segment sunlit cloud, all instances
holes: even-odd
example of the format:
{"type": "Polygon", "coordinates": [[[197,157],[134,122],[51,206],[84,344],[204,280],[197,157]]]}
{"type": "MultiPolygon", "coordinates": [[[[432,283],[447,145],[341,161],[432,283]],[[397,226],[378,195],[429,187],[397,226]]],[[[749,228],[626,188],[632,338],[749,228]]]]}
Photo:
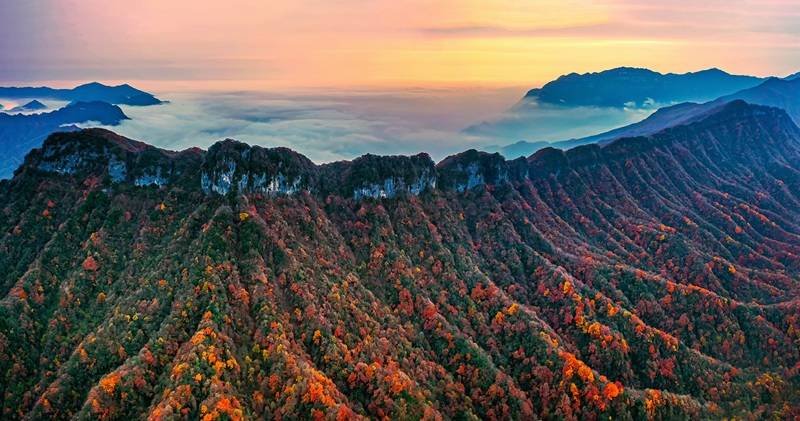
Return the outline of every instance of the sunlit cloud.
{"type": "Polygon", "coordinates": [[[719,67],[733,72],[763,75],[790,73],[800,68],[798,12],[794,1],[766,0],[651,1],[633,0],[479,0],[339,1],[304,0],[282,1],[238,0],[231,2],[184,0],[139,0],[134,6],[121,0],[42,0],[26,2],[1,0],[0,24],[6,36],[0,38],[0,79],[8,81],[73,79],[130,80],[234,80],[261,81],[266,86],[392,86],[458,84],[478,84],[498,86],[537,85],[569,71],[592,71],[623,65],[647,66],[663,71],[688,71],[706,67],[719,67]]]}

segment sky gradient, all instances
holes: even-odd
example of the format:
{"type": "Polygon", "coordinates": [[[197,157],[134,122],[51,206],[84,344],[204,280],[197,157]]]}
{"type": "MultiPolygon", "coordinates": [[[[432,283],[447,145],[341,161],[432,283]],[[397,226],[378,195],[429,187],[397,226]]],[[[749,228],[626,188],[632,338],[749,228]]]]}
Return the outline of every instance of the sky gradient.
{"type": "Polygon", "coordinates": [[[594,71],[622,65],[632,65],[679,72],[718,66],[730,72],[760,75],[782,75],[800,71],[800,10],[792,0],[635,1],[631,0],[371,0],[235,0],[225,1],[185,0],[139,0],[135,2],[116,0],[0,0],[0,26],[5,34],[0,39],[0,82],[79,80],[126,81],[245,81],[268,87],[455,85],[535,86],[564,73],[594,71]]]}

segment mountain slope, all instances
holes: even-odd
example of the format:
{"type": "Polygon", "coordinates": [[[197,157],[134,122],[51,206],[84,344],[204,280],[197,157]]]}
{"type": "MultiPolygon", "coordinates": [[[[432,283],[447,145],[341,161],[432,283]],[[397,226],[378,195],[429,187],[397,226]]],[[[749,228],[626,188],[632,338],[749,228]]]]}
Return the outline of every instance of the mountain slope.
{"type": "Polygon", "coordinates": [[[787,80],[776,78],[770,78],[758,86],[748,89],[720,98],[713,103],[717,104],[726,103],[735,100],[742,100],[753,104],[770,106],[784,109],[793,118],[796,123],[800,123],[800,79],[796,79],[787,80]]]}
{"type": "Polygon", "coordinates": [[[26,154],[32,149],[41,145],[45,138],[55,131],[73,131],[78,129],[74,124],[92,121],[107,125],[116,125],[128,118],[118,106],[102,102],[75,102],[52,112],[25,115],[21,114],[11,115],[0,113],[0,164],[0,179],[10,177],[15,169],[21,164],[26,154]]]}
{"type": "MultiPolygon", "coordinates": [[[[714,112],[732,101],[742,100],[752,104],[768,106],[784,109],[796,123],[800,123],[800,79],[787,79],[769,78],[758,86],[740,91],[705,103],[696,103],[688,102],[661,108],[641,121],[592,136],[550,143],[549,146],[561,149],[567,149],[582,145],[597,143],[608,143],[613,140],[625,137],[648,136],[673,126],[687,123],[701,119],[708,114],[714,112]]],[[[509,157],[527,156],[545,147],[542,142],[529,142],[521,141],[502,148],[498,151],[509,157]]]]}
{"type": "Polygon", "coordinates": [[[757,86],[734,93],[703,104],[685,103],[661,109],[643,121],[635,124],[594,136],[574,141],[573,143],[583,143],[608,142],[614,139],[624,137],[650,135],[672,126],[698,120],[733,101],[741,100],[753,104],[775,107],[785,110],[796,123],[800,123],[800,80],[786,80],[775,78],[770,78],[757,86]]]}
{"type": "Polygon", "coordinates": [[[81,101],[85,102],[94,101],[100,101],[120,105],[132,105],[139,106],[156,105],[163,102],[151,94],[126,84],[115,86],[108,86],[94,81],[71,89],[61,89],[45,87],[0,87],[0,98],[14,99],[21,98],[53,99],[67,101],[81,101]]]}
{"type": "Polygon", "coordinates": [[[755,86],[764,80],[750,76],[732,75],[718,69],[710,69],[682,74],[663,74],[647,69],[621,67],[600,72],[580,74],[574,73],[562,76],[538,89],[533,89],[527,93],[524,100],[534,100],[546,103],[570,106],[591,106],[610,107],[645,106],[649,103],[660,104],[689,101],[708,101],[737,91],[755,86]]]}
{"type": "Polygon", "coordinates": [[[672,128],[648,138],[621,139],[606,146],[590,145],[563,152],[548,147],[529,159],[510,160],[472,150],[434,164],[427,155],[365,158],[320,166],[289,150],[252,147],[228,139],[204,151],[167,152],[98,129],[53,135],[25,161],[13,180],[0,182],[0,265],[6,269],[0,276],[0,386],[5,419],[292,418],[640,419],[749,417],[786,419],[798,415],[800,224],[800,131],[783,111],[736,101],[691,124],[672,128]]]}

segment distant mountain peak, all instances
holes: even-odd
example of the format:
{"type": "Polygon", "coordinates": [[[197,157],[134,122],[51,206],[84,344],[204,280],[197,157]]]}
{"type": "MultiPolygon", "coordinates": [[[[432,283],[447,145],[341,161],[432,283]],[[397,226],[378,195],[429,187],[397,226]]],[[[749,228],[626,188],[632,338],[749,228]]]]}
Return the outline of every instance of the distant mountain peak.
{"type": "MultiPolygon", "coordinates": [[[[90,110],[94,113],[91,121],[96,121],[104,125],[116,125],[125,120],[130,119],[122,110],[119,106],[100,101],[74,101],[58,111],[75,113],[90,110]]],[[[88,120],[81,121],[77,120],[74,122],[83,122],[88,120]]]]}
{"type": "Polygon", "coordinates": [[[697,74],[713,74],[726,75],[730,75],[730,73],[716,67],[706,69],[695,72],[697,74]]]}
{"type": "Polygon", "coordinates": [[[79,88],[85,88],[90,87],[94,88],[101,87],[110,87],[110,86],[102,84],[102,83],[96,81],[92,81],[92,82],[85,83],[77,86],[76,89],[79,88]]]}
{"type": "Polygon", "coordinates": [[[613,68],[605,71],[595,72],[596,74],[613,73],[636,73],[657,74],[662,74],[658,72],[647,68],[642,67],[628,66],[621,66],[619,67],[613,68]]]}
{"type": "Polygon", "coordinates": [[[8,111],[13,113],[16,112],[36,111],[48,108],[47,106],[41,102],[37,100],[33,100],[25,104],[14,108],[8,111]]]}

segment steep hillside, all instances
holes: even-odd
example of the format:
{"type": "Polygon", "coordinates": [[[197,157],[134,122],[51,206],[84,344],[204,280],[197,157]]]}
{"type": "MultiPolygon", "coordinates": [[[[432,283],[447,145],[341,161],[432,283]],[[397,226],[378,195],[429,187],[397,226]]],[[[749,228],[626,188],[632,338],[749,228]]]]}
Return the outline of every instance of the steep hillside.
{"type": "Polygon", "coordinates": [[[669,127],[703,119],[706,115],[714,113],[727,104],[734,101],[744,101],[751,104],[767,106],[783,109],[796,123],[800,123],[800,80],[786,80],[775,78],[770,78],[757,86],[724,96],[712,101],[700,104],[694,103],[684,103],[660,109],[643,121],[591,137],[564,142],[557,142],[554,147],[593,143],[606,143],[622,137],[643,136],[654,134],[669,127]]]}
{"type": "Polygon", "coordinates": [[[618,140],[605,147],[589,144],[566,152],[547,148],[526,160],[468,151],[434,164],[427,155],[364,158],[320,166],[287,149],[266,149],[226,140],[205,151],[168,152],[100,130],[55,134],[30,155],[12,180],[0,182],[0,289],[0,392],[4,419],[359,419],[721,419],[789,419],[800,414],[800,287],[800,131],[784,111],[736,101],[692,123],[645,137],[618,140]]]}

